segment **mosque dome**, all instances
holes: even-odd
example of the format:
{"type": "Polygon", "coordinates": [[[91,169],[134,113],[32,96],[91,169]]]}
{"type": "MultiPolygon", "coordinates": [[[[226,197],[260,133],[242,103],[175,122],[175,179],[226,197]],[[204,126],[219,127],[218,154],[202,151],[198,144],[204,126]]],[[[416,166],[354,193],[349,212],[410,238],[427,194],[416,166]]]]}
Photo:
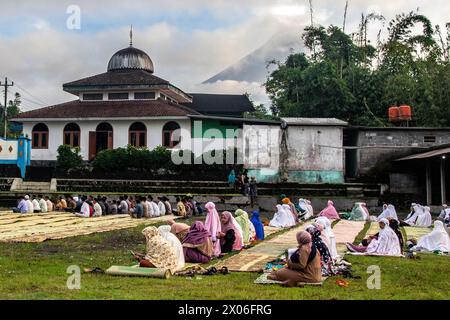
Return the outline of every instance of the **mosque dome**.
{"type": "Polygon", "coordinates": [[[134,46],[130,46],[115,53],[111,58],[108,65],[108,71],[125,70],[144,70],[153,73],[154,71],[154,66],[152,61],[148,55],[143,51],[133,47],[134,46]]]}

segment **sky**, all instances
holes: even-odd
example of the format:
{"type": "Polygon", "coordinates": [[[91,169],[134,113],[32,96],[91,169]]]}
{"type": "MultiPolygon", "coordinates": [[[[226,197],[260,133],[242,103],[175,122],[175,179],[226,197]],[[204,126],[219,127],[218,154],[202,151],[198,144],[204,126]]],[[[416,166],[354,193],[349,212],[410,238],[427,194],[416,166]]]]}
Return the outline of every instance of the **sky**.
{"type": "MultiPolygon", "coordinates": [[[[75,99],[77,98],[62,91],[62,84],[106,71],[109,59],[117,51],[129,45],[129,25],[133,24],[134,46],[147,52],[154,62],[156,75],[165,79],[187,92],[250,93],[256,102],[268,103],[262,83],[264,79],[257,81],[244,81],[232,79],[205,84],[201,84],[232,65],[239,69],[239,61],[256,50],[264,54],[268,41],[281,34],[297,41],[301,47],[301,34],[304,27],[310,24],[309,0],[127,0],[115,1],[99,0],[95,1],[83,0],[0,0],[0,81],[7,77],[15,82],[15,86],[9,89],[9,93],[18,92],[23,96],[22,110],[30,110],[75,99]],[[66,22],[72,22],[73,6],[80,12],[79,28],[66,22]]],[[[375,12],[383,14],[388,21],[399,13],[419,9],[421,13],[429,17],[434,25],[440,24],[443,30],[446,22],[450,21],[450,0],[349,0],[347,20],[347,30],[356,30],[361,14],[375,12]]],[[[345,0],[312,0],[315,24],[342,26],[345,0]]],[[[382,24],[369,31],[375,36],[382,24]]],[[[267,60],[272,59],[273,50],[267,50],[267,60]]],[[[265,69],[265,64],[255,59],[265,69]]]]}

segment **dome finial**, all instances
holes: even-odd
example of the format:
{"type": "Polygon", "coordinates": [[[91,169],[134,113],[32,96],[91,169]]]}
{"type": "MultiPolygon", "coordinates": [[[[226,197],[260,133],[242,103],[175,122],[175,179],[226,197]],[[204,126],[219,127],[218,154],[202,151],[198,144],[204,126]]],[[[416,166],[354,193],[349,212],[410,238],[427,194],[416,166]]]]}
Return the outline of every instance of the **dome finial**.
{"type": "Polygon", "coordinates": [[[131,23],[130,34],[130,47],[134,46],[133,45],[133,26],[131,23]]]}

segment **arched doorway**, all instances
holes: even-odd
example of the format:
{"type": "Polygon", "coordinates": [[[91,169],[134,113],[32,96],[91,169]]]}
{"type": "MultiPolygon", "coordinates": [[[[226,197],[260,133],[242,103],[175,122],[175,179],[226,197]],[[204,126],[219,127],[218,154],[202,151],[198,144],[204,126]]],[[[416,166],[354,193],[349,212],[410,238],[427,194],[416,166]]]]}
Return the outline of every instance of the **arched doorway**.
{"type": "Polygon", "coordinates": [[[113,149],[113,128],[108,122],[103,122],[98,125],[95,132],[89,132],[89,161],[95,158],[96,154],[103,150],[109,150],[113,149]]]}

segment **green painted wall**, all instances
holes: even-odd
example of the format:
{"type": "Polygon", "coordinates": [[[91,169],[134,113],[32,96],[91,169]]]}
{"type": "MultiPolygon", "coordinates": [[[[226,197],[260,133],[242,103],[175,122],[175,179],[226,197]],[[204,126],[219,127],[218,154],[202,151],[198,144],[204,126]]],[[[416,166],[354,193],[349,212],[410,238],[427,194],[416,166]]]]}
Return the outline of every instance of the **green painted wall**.
{"type": "MultiPolygon", "coordinates": [[[[214,131],[219,130],[223,138],[227,138],[227,129],[235,130],[240,128],[240,125],[228,124],[224,123],[219,120],[193,120],[191,124],[192,131],[191,133],[193,138],[211,138],[216,135],[214,131]],[[217,130],[212,130],[209,132],[207,131],[211,129],[215,129],[217,130]]],[[[232,136],[228,138],[234,138],[232,136]]]]}
{"type": "MultiPolygon", "coordinates": [[[[288,171],[288,182],[307,183],[316,183],[337,184],[344,183],[345,181],[343,172],[335,171],[288,171]]],[[[279,182],[279,170],[257,169],[249,169],[249,176],[254,176],[258,182],[263,182],[270,183],[279,182]]]]}
{"type": "Polygon", "coordinates": [[[344,177],[344,173],[340,171],[288,171],[288,178],[290,182],[309,183],[328,183],[326,184],[344,183],[345,181],[344,177]]]}

